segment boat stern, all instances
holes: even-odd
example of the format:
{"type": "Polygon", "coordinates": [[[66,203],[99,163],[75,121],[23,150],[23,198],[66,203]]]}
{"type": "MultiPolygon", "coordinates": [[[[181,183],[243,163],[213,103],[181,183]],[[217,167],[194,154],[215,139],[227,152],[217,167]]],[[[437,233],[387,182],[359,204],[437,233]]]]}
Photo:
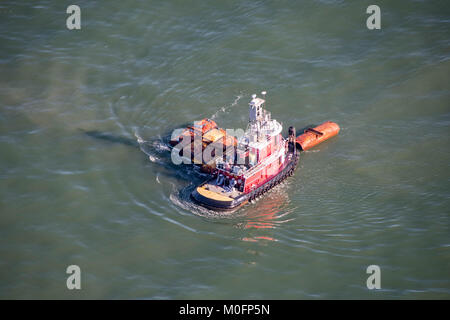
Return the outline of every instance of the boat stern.
{"type": "Polygon", "coordinates": [[[216,209],[227,210],[232,209],[239,205],[233,198],[228,195],[215,191],[209,189],[207,184],[202,184],[194,189],[194,190],[191,194],[191,196],[195,201],[204,206],[213,209],[218,210],[216,209]]]}

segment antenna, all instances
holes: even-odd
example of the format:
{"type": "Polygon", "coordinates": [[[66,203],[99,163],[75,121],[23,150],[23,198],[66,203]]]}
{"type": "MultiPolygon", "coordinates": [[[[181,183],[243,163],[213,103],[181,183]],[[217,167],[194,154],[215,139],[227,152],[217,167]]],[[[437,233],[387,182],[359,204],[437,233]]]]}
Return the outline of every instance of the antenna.
{"type": "MultiPolygon", "coordinates": [[[[268,93],[266,91],[262,91],[261,93],[263,96],[264,101],[265,99],[265,95],[268,93]]],[[[268,103],[266,101],[265,105],[268,103]]],[[[264,106],[265,107],[266,109],[266,106],[264,106]]]]}

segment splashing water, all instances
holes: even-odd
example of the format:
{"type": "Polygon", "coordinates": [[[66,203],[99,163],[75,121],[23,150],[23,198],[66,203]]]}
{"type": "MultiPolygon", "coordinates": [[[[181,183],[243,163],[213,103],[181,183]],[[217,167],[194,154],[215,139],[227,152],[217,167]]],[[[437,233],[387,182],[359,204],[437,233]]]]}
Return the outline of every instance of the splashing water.
{"type": "Polygon", "coordinates": [[[159,157],[157,157],[153,151],[161,152],[164,148],[170,149],[167,146],[163,147],[161,146],[165,145],[160,141],[155,141],[151,144],[150,145],[149,141],[145,140],[136,132],[134,134],[137,139],[138,145],[139,143],[140,150],[146,154],[151,162],[155,163],[156,162],[161,162],[159,157]]]}

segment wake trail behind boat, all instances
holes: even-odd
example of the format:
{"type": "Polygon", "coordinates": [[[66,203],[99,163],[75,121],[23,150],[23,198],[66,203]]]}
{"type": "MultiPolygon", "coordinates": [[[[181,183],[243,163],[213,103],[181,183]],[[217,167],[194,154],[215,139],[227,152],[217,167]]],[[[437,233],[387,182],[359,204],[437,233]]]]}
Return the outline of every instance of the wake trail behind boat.
{"type": "Polygon", "coordinates": [[[160,153],[164,150],[167,150],[168,146],[164,145],[165,144],[160,141],[155,141],[152,143],[144,139],[136,132],[134,134],[136,138],[136,140],[139,146],[140,150],[146,154],[151,162],[155,163],[156,162],[160,163],[162,162],[160,159],[155,153],[160,153]]]}
{"type": "Polygon", "coordinates": [[[225,113],[230,109],[236,105],[237,105],[238,101],[243,97],[243,93],[242,92],[237,96],[236,96],[235,100],[229,105],[220,108],[209,118],[213,120],[218,117],[221,112],[225,113]]]}

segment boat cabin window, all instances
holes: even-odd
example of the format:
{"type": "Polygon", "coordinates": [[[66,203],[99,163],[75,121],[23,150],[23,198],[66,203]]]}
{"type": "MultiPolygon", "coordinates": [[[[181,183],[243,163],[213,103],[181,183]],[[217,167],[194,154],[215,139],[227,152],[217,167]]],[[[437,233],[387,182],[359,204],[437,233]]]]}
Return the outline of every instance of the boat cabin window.
{"type": "Polygon", "coordinates": [[[258,155],[257,151],[259,151],[255,148],[250,148],[249,155],[249,162],[250,166],[255,166],[258,162],[258,155]]]}

